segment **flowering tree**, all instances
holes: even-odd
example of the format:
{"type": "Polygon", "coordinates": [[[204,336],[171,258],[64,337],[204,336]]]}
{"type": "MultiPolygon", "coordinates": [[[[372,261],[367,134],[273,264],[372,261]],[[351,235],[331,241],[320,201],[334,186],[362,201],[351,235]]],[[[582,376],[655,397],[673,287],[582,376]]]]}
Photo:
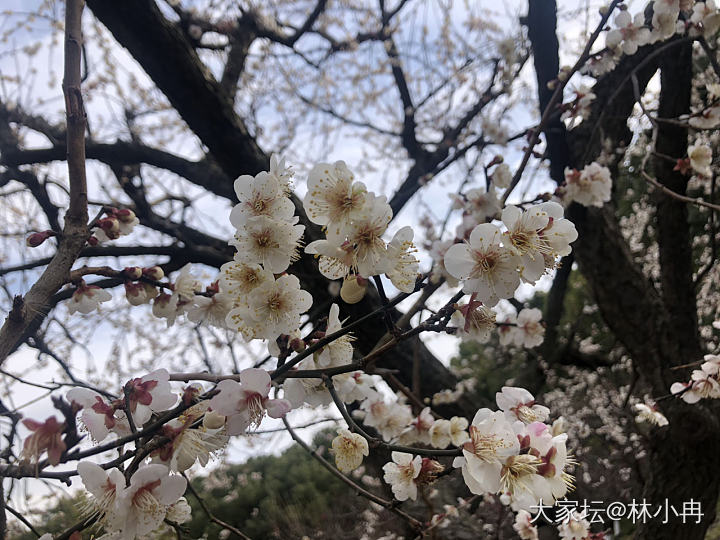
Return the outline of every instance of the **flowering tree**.
{"type": "MultiPolygon", "coordinates": [[[[432,537],[462,512],[475,515],[479,503],[497,506],[498,524],[478,523],[484,532],[504,527],[523,538],[538,538],[539,511],[591,489],[589,425],[579,418],[584,405],[597,403],[595,431],[623,448],[624,461],[643,455],[629,487],[605,486],[607,497],[674,509],[676,519],[631,518],[637,538],[703,538],[714,518],[720,479],[711,472],[720,446],[720,427],[706,398],[720,398],[717,319],[715,152],[720,69],[714,49],[720,14],[711,1],[654,0],[639,12],[616,0],[587,16],[590,25],[566,51],[559,49],[555,1],[531,0],[523,19],[490,21],[487,8],[410,2],[299,2],[255,3],[134,0],[110,2],[68,0],[40,4],[32,14],[6,12],[8,40],[43,20],[50,38],[12,49],[7,56],[26,61],[64,38],[64,123],[38,96],[24,97],[24,74],[5,77],[0,114],[0,161],[6,234],[2,273],[8,315],[0,332],[0,357],[8,385],[0,528],[7,536],[9,514],[41,535],[11,496],[15,485],[45,481],[83,486],[86,506],[79,522],[53,538],[81,538],[84,530],[109,538],[153,538],[172,530],[181,538],[191,510],[185,497],[198,495],[186,479],[237,440],[251,440],[268,417],[281,420],[288,435],[342,482],[399,521],[407,537],[432,537]],[[482,403],[473,389],[480,383],[432,353],[427,338],[452,335],[506,361],[520,353],[523,364],[482,403]],[[300,418],[330,409],[338,423],[329,459],[299,436],[300,418]],[[578,275],[586,282],[585,313],[599,312],[598,325],[578,337],[578,325],[564,323],[568,292],[578,275]],[[119,333],[102,372],[80,367],[79,356],[102,340],[92,334],[99,316],[119,333]],[[60,366],[64,376],[51,384],[12,362],[33,350],[60,366]],[[34,419],[13,403],[29,387],[40,388],[56,412],[34,419]],[[430,500],[430,487],[451,490],[462,502],[437,511],[430,500]],[[548,284],[543,310],[517,300],[548,284]],[[362,466],[384,481],[362,483],[352,474],[362,466]],[[529,173],[532,165],[549,168],[544,181],[529,173]],[[365,154],[361,164],[347,165],[357,147],[365,154]],[[560,53],[573,55],[573,65],[560,68],[560,53]],[[570,396],[583,383],[588,403],[570,396]],[[453,190],[449,205],[434,199],[453,190]]],[[[610,528],[579,512],[559,521],[552,534],[565,538],[602,538],[610,528]]],[[[220,519],[200,500],[208,521],[243,539],[243,530],[220,519]]]]}

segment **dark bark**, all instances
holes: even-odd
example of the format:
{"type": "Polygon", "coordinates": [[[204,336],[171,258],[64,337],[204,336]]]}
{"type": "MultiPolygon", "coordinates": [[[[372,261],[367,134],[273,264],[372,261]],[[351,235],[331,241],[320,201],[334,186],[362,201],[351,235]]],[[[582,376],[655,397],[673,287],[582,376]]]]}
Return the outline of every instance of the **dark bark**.
{"type": "Polygon", "coordinates": [[[233,178],[241,174],[254,174],[267,169],[269,160],[259,147],[243,122],[235,113],[232,98],[211,75],[182,31],[162,15],[154,0],[127,0],[120,2],[108,2],[104,0],[89,0],[87,4],[94,14],[139,63],[181,115],[190,128],[207,147],[229,176],[233,178]]]}

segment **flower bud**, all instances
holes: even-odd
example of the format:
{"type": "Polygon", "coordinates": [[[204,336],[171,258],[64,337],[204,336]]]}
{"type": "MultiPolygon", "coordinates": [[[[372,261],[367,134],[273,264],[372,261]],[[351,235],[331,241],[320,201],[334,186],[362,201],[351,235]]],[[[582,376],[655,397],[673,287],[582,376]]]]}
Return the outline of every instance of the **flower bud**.
{"type": "Polygon", "coordinates": [[[26,239],[26,245],[29,247],[37,247],[50,237],[55,236],[55,232],[51,230],[45,230],[47,231],[38,232],[30,234],[26,239]]]}
{"type": "Polygon", "coordinates": [[[139,284],[143,287],[143,288],[148,302],[158,296],[159,292],[157,288],[153,285],[148,283],[143,282],[139,284]]]}
{"type": "Polygon", "coordinates": [[[129,223],[133,222],[136,218],[136,214],[132,210],[128,209],[119,209],[114,213],[118,220],[124,223],[129,223]]]}
{"type": "Polygon", "coordinates": [[[158,266],[149,267],[143,268],[142,273],[148,278],[157,281],[161,280],[165,276],[164,272],[162,268],[158,266]]]}
{"type": "Polygon", "coordinates": [[[142,283],[135,283],[128,281],[125,282],[126,297],[128,301],[131,305],[136,306],[146,303],[150,301],[146,294],[142,283]]]}
{"type": "Polygon", "coordinates": [[[126,277],[131,280],[139,280],[142,275],[142,269],[139,267],[127,267],[122,271],[126,277]]]}
{"type": "Polygon", "coordinates": [[[101,228],[108,238],[113,239],[119,238],[120,234],[120,226],[119,222],[116,218],[112,217],[106,217],[98,221],[97,225],[101,228]]]}
{"type": "Polygon", "coordinates": [[[219,429],[223,427],[225,423],[225,416],[213,411],[209,411],[205,413],[203,420],[203,426],[207,429],[219,429]]]}
{"type": "Polygon", "coordinates": [[[289,346],[294,352],[299,353],[305,350],[306,346],[305,341],[299,338],[294,338],[289,342],[289,346]]]}
{"type": "Polygon", "coordinates": [[[359,302],[364,298],[367,288],[367,280],[355,275],[352,275],[345,278],[342,285],[340,293],[341,298],[348,304],[354,304],[359,302]],[[363,283],[359,282],[362,278],[363,283]]]}

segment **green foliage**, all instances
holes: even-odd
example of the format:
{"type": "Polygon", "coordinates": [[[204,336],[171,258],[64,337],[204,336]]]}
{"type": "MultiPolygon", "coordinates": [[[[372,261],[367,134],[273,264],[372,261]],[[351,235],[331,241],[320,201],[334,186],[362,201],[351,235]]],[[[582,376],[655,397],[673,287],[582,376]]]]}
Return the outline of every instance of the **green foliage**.
{"type": "MultiPolygon", "coordinates": [[[[208,476],[196,479],[192,485],[200,492],[216,517],[229,524],[237,527],[253,539],[289,538],[301,538],[304,534],[316,539],[336,529],[336,534],[351,530],[357,521],[356,516],[367,506],[365,500],[353,495],[344,484],[330,473],[298,446],[292,446],[279,457],[265,456],[253,458],[242,464],[216,470],[208,476]]],[[[207,525],[207,519],[194,498],[188,497],[193,509],[193,519],[189,524],[190,537],[196,538],[206,532],[209,538],[216,538],[221,528],[214,524],[207,525]]],[[[334,434],[325,432],[316,437],[314,445],[327,447],[334,434]]]]}

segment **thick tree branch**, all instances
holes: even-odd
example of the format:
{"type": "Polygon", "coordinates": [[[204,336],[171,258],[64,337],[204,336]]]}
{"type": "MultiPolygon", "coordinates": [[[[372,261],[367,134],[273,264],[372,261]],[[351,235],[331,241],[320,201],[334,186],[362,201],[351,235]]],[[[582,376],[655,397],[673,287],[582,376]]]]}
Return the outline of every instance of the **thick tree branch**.
{"type": "Polygon", "coordinates": [[[20,342],[24,341],[32,327],[35,320],[44,318],[49,307],[48,302],[64,283],[72,265],[84,246],[88,237],[87,216],[87,190],[85,176],[84,138],[85,115],[80,91],[81,19],[83,4],[82,0],[67,0],[66,5],[66,62],[64,88],[66,92],[68,148],[68,163],[70,194],[70,204],[58,251],[41,276],[24,298],[17,296],[12,310],[0,332],[0,365],[20,342]]]}

